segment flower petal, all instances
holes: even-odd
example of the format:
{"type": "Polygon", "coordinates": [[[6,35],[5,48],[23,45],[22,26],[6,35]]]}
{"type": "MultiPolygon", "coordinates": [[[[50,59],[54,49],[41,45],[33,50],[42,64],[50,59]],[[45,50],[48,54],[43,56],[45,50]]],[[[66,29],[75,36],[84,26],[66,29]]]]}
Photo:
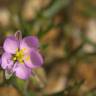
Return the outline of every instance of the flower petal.
{"type": "Polygon", "coordinates": [[[28,36],[26,37],[21,41],[20,45],[20,49],[26,49],[25,52],[26,54],[26,52],[30,52],[30,51],[32,48],[35,49],[39,48],[39,42],[37,38],[38,37],[32,36],[28,36]]]}
{"type": "Polygon", "coordinates": [[[13,66],[12,55],[8,53],[3,53],[2,57],[1,58],[1,67],[4,69],[9,69],[9,71],[12,67],[13,66]]]}
{"type": "Polygon", "coordinates": [[[13,36],[8,37],[5,41],[3,46],[4,50],[8,53],[12,53],[12,54],[16,53],[16,52],[19,47],[19,41],[13,36]]]}
{"type": "Polygon", "coordinates": [[[38,51],[34,50],[30,50],[32,51],[30,53],[25,55],[24,60],[25,63],[28,67],[33,68],[40,67],[43,63],[43,59],[41,55],[38,51]]]}
{"type": "Polygon", "coordinates": [[[18,78],[23,79],[25,80],[29,78],[31,74],[31,69],[26,66],[25,64],[21,64],[17,62],[16,62],[14,66],[13,71],[18,78]]]}

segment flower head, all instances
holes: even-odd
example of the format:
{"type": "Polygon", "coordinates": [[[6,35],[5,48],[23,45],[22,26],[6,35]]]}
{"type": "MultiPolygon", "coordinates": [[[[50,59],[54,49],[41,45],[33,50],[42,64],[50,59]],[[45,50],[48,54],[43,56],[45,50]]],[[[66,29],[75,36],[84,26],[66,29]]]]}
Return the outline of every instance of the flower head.
{"type": "Polygon", "coordinates": [[[14,74],[18,77],[22,79],[28,79],[32,73],[32,69],[35,68],[40,67],[43,63],[43,59],[41,55],[38,51],[39,46],[39,42],[37,38],[37,37],[32,36],[28,36],[22,39],[18,38],[15,36],[11,36],[9,37],[8,37],[5,39],[3,47],[5,52],[3,54],[1,58],[1,67],[9,72],[13,73],[14,74]]]}

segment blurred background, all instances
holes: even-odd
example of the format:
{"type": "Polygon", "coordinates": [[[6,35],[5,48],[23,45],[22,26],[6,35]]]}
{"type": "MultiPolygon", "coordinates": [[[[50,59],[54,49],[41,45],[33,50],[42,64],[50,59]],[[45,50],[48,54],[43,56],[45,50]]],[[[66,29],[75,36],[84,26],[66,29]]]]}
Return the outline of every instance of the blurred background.
{"type": "MultiPolygon", "coordinates": [[[[96,0],[0,0],[0,46],[2,46],[3,42],[7,36],[14,34],[15,32],[19,30],[22,32],[23,36],[34,35],[38,37],[40,41],[41,44],[40,51],[44,58],[44,65],[40,68],[33,70],[37,74],[29,79],[30,80],[24,81],[14,77],[12,77],[8,80],[5,79],[4,72],[1,68],[0,71],[0,96],[96,96],[96,0]]],[[[1,55],[3,53],[1,52],[0,52],[1,55]]]]}

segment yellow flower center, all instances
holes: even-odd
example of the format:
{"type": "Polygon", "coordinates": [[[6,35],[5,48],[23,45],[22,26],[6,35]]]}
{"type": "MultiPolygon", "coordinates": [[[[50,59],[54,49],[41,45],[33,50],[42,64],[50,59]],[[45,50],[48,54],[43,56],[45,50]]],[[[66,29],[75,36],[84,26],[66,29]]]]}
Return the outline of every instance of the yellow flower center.
{"type": "MultiPolygon", "coordinates": [[[[23,62],[24,58],[24,51],[27,49],[24,48],[19,51],[17,48],[16,53],[13,57],[13,60],[16,61],[20,62],[21,64],[25,63],[23,62]]],[[[25,59],[28,61],[29,59],[30,61],[30,56],[27,56],[25,59]]]]}

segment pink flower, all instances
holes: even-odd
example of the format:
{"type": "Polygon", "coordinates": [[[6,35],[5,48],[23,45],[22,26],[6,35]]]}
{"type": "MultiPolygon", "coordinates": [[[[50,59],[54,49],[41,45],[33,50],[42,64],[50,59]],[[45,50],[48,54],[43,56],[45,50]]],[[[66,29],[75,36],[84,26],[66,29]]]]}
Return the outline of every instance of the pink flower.
{"type": "Polygon", "coordinates": [[[5,70],[14,74],[18,77],[22,79],[28,79],[32,74],[32,69],[35,68],[40,67],[43,63],[43,59],[41,55],[38,51],[39,46],[39,42],[37,38],[38,37],[32,36],[28,36],[22,39],[18,38],[17,40],[16,36],[11,36],[9,37],[8,37],[5,39],[3,47],[5,52],[3,54],[1,58],[1,67],[5,70]]]}

